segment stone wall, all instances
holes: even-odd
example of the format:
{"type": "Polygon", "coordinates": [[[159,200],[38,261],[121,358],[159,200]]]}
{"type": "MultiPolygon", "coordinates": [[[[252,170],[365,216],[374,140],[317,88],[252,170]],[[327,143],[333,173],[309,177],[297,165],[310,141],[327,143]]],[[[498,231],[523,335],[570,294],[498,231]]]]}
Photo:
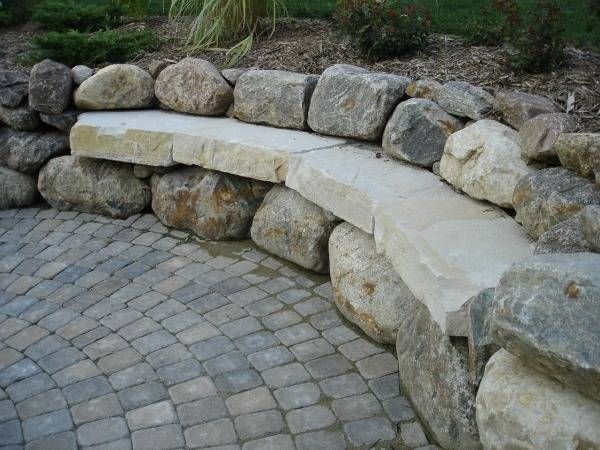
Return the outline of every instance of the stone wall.
{"type": "Polygon", "coordinates": [[[516,91],[491,93],[463,82],[441,83],[367,71],[354,66],[335,65],[319,76],[260,70],[218,70],[207,61],[189,58],[150,73],[134,65],[112,65],[98,71],[79,66],[73,69],[47,60],[35,66],[30,74],[0,71],[0,154],[0,209],[31,205],[41,196],[55,208],[98,213],[121,219],[150,208],[166,226],[191,230],[200,238],[212,240],[251,238],[259,247],[312,271],[330,274],[337,306],[345,317],[378,342],[396,344],[402,387],[432,437],[443,448],[549,448],[571,446],[600,449],[600,436],[589,425],[600,421],[600,351],[598,331],[600,309],[600,134],[575,133],[574,119],[544,97],[516,91]],[[522,392],[530,392],[534,400],[526,405],[518,400],[522,392]],[[551,417],[555,426],[539,426],[540,417],[551,417]]]}

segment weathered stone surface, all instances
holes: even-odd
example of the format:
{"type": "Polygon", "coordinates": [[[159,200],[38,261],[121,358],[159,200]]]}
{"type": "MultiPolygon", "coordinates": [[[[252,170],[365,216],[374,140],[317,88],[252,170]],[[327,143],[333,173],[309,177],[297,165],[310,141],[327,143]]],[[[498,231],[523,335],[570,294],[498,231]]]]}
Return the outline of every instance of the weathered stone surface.
{"type": "Polygon", "coordinates": [[[448,114],[434,102],[430,100],[415,98],[399,104],[386,126],[383,136],[383,147],[388,155],[420,166],[429,167],[441,159],[446,141],[449,136],[463,127],[462,123],[454,117],[448,114]]]}
{"type": "Polygon", "coordinates": [[[235,86],[239,78],[248,71],[254,69],[250,68],[232,68],[230,69],[224,69],[221,73],[223,77],[228,81],[230,85],[235,86]]]}
{"type": "Polygon", "coordinates": [[[217,69],[210,62],[200,59],[186,58],[181,61],[164,69],[157,78],[155,88],[157,97],[161,103],[176,111],[199,115],[216,116],[224,114],[233,99],[233,90],[217,69]]]}
{"type": "Polygon", "coordinates": [[[588,180],[580,177],[565,168],[560,167],[545,169],[535,172],[521,179],[514,190],[513,203],[516,210],[516,220],[521,223],[528,233],[536,239],[552,227],[576,214],[586,205],[600,204],[600,187],[588,180]]]}
{"type": "Polygon", "coordinates": [[[75,92],[75,103],[78,108],[91,110],[136,109],[150,107],[154,102],[154,80],[150,74],[139,67],[129,64],[115,64],[102,69],[83,82],[75,92]]]}
{"type": "Polygon", "coordinates": [[[10,135],[5,144],[8,150],[8,153],[6,162],[9,167],[17,171],[25,173],[35,173],[45,164],[47,160],[53,157],[68,153],[69,145],[68,135],[58,132],[21,132],[13,131],[10,135]]]}
{"type": "Polygon", "coordinates": [[[190,230],[202,238],[213,240],[242,239],[247,237],[255,213],[270,186],[265,183],[195,167],[176,170],[161,177],[156,176],[152,177],[152,207],[157,216],[164,224],[177,228],[190,230]]]}
{"type": "Polygon", "coordinates": [[[440,164],[440,172],[446,180],[472,197],[479,199],[484,199],[504,207],[513,207],[513,192],[520,179],[529,174],[531,170],[521,158],[521,149],[519,144],[517,132],[504,125],[492,120],[481,120],[452,135],[448,138],[440,164]]]}
{"type": "Polygon", "coordinates": [[[400,317],[405,311],[404,303],[417,301],[384,255],[377,254],[374,238],[348,223],[343,223],[334,229],[329,240],[330,273],[334,296],[337,307],[347,319],[357,325],[374,340],[387,344],[395,344],[400,317]]]}
{"type": "Polygon", "coordinates": [[[534,118],[529,120],[523,124],[519,131],[519,138],[521,146],[523,158],[527,161],[537,161],[551,163],[555,163],[559,160],[554,145],[560,134],[574,131],[576,123],[572,116],[562,113],[539,114],[534,118]]]}
{"type": "Polygon", "coordinates": [[[66,109],[71,101],[71,96],[73,84],[71,74],[71,70],[65,65],[46,59],[33,66],[30,74],[29,83],[29,105],[38,112],[49,114],[60,114],[66,109]]]}
{"type": "Polygon", "coordinates": [[[235,85],[234,96],[234,114],[236,118],[247,122],[265,124],[278,127],[297,129],[307,129],[307,117],[311,97],[315,88],[318,78],[310,75],[273,70],[251,70],[240,76],[235,85]]]}
{"type": "Polygon", "coordinates": [[[51,160],[40,171],[38,182],[38,188],[45,200],[58,210],[74,210],[82,212],[96,213],[116,218],[126,218],[144,210],[150,202],[151,196],[150,189],[146,183],[133,177],[133,171],[131,166],[118,163],[74,156],[63,156],[51,160]]]}
{"type": "Polygon", "coordinates": [[[151,166],[147,165],[135,164],[133,169],[135,178],[144,179],[150,178],[153,174],[162,175],[167,173],[173,170],[175,166],[166,167],[158,166],[151,166]]]}
{"type": "Polygon", "coordinates": [[[479,385],[484,373],[486,365],[490,358],[499,348],[493,341],[493,337],[491,331],[491,312],[494,305],[495,292],[495,288],[489,288],[482,291],[481,293],[469,300],[467,312],[468,326],[468,352],[469,350],[468,366],[472,384],[479,385]]]}
{"type": "Polygon", "coordinates": [[[71,74],[73,82],[78,86],[80,85],[94,74],[94,70],[88,66],[82,65],[76,65],[71,70],[71,74]]]}
{"type": "Polygon", "coordinates": [[[28,104],[24,104],[20,106],[12,108],[13,107],[7,107],[0,104],[0,122],[4,122],[7,126],[16,130],[25,131],[32,131],[40,125],[39,117],[37,112],[30,108],[28,104]]]}
{"type": "Polygon", "coordinates": [[[488,365],[477,396],[477,421],[483,446],[490,449],[507,450],[521,449],[600,448],[600,429],[597,425],[600,421],[600,403],[574,390],[567,388],[526,365],[523,361],[502,349],[493,356],[488,365]]]}
{"type": "Polygon", "coordinates": [[[307,269],[326,274],[329,270],[328,255],[328,241],[331,233],[338,222],[337,217],[305,199],[298,193],[285,187],[276,185],[270,190],[256,214],[251,229],[251,237],[258,246],[282,258],[293,262],[307,269]]]}
{"type": "Polygon", "coordinates": [[[434,100],[437,90],[443,88],[442,84],[434,80],[428,79],[423,79],[414,81],[409,84],[406,89],[406,95],[415,98],[422,98],[430,100],[434,100]]]}
{"type": "Polygon", "coordinates": [[[494,100],[494,109],[502,114],[503,120],[516,129],[520,130],[524,123],[540,114],[555,113],[560,111],[557,107],[549,98],[543,96],[517,91],[505,91],[497,94],[494,100]]]}
{"type": "Polygon", "coordinates": [[[330,135],[348,137],[371,141],[377,140],[381,138],[386,122],[391,113],[404,94],[406,86],[411,82],[408,78],[384,73],[371,73],[365,69],[349,65],[335,65],[325,70],[321,76],[314,91],[309,111],[308,122],[310,128],[317,132],[330,135]]]}
{"type": "Polygon", "coordinates": [[[589,252],[594,250],[586,239],[583,232],[583,225],[581,213],[579,213],[574,216],[567,219],[555,225],[540,236],[535,249],[535,254],[559,253],[570,253],[589,252]]]}
{"type": "Polygon", "coordinates": [[[71,129],[77,121],[78,119],[79,112],[74,110],[68,110],[60,114],[50,114],[40,113],[39,115],[42,122],[48,125],[66,133],[69,133],[71,129]]]}
{"type": "Polygon", "coordinates": [[[597,327],[600,322],[600,255],[592,253],[560,254],[537,255],[510,268],[503,276],[496,289],[495,307],[493,312],[492,327],[495,342],[511,353],[533,365],[538,370],[585,394],[600,400],[600,354],[597,343],[597,327]]]}
{"type": "Polygon", "coordinates": [[[17,71],[2,70],[0,73],[0,104],[9,107],[15,107],[22,103],[22,101],[28,96],[29,82],[29,78],[27,74],[17,71]]]}
{"type": "Polygon", "coordinates": [[[465,82],[455,81],[449,81],[443,85],[442,89],[437,89],[434,93],[433,99],[447,112],[462,117],[467,117],[476,120],[482,119],[492,108],[494,98],[489,93],[482,89],[465,82]]]}
{"type": "Polygon", "coordinates": [[[596,252],[600,252],[600,205],[595,205],[593,206],[588,206],[583,209],[582,216],[583,233],[586,240],[596,252]]]}
{"type": "Polygon", "coordinates": [[[559,157],[561,164],[565,167],[575,171],[583,177],[593,177],[595,172],[597,179],[600,175],[600,133],[566,133],[560,135],[555,144],[554,148],[559,157]]]}
{"type": "Polygon", "coordinates": [[[6,209],[16,207],[22,207],[34,204],[38,198],[35,178],[0,166],[0,209],[6,209]]]}
{"type": "Polygon", "coordinates": [[[448,338],[433,319],[423,304],[417,301],[406,303],[398,328],[396,347],[399,366],[399,375],[404,392],[408,395],[415,410],[435,441],[445,449],[480,449],[477,426],[475,420],[475,395],[477,387],[470,382],[466,361],[466,356],[453,346],[448,338]]]}
{"type": "Polygon", "coordinates": [[[162,71],[173,63],[165,60],[152,60],[148,66],[148,70],[152,77],[155,79],[159,76],[162,71]]]}

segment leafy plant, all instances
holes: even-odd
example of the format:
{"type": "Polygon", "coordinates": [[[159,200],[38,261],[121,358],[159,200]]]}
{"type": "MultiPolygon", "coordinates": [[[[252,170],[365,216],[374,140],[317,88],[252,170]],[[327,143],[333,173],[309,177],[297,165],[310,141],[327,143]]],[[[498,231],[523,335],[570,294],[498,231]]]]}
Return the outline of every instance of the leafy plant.
{"type": "Polygon", "coordinates": [[[263,19],[270,19],[274,31],[277,17],[285,14],[285,9],[281,0],[172,0],[170,11],[170,16],[174,21],[189,16],[195,17],[191,25],[187,41],[191,51],[221,50],[223,46],[236,42],[227,52],[228,60],[228,65],[233,65],[250,50],[256,37],[258,36],[263,19]]]}
{"type": "Polygon", "coordinates": [[[337,8],[337,19],[343,30],[348,33],[357,44],[365,56],[372,60],[379,60],[390,57],[399,56],[424,46],[430,27],[430,19],[428,11],[424,8],[413,4],[399,8],[392,2],[388,0],[339,0],[337,8]]]}
{"type": "Polygon", "coordinates": [[[31,9],[34,3],[34,0],[0,0],[0,26],[14,25],[26,21],[30,15],[31,9]]]}
{"type": "Polygon", "coordinates": [[[149,11],[151,0],[116,0],[116,4],[119,6],[125,11],[135,17],[141,18],[147,16],[149,11]]]}
{"type": "Polygon", "coordinates": [[[25,56],[24,61],[32,64],[45,59],[51,59],[72,66],[79,64],[95,65],[99,63],[111,62],[115,63],[129,61],[144,51],[149,51],[157,49],[161,43],[149,31],[137,31],[122,33],[110,30],[89,34],[76,31],[60,32],[50,32],[35,37],[32,42],[32,50],[25,56]]]}
{"type": "Polygon", "coordinates": [[[121,9],[115,5],[99,6],[87,4],[83,4],[75,0],[45,0],[34,8],[32,16],[32,20],[40,25],[44,28],[51,31],[65,31],[69,30],[86,31],[91,31],[113,27],[118,24],[122,13],[121,9]]]}

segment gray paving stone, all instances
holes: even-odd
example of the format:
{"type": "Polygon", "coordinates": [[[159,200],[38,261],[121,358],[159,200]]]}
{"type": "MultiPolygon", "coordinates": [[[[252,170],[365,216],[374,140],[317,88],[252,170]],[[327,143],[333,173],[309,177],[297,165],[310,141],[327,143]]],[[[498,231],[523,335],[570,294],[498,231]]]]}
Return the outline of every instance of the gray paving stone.
{"type": "Polygon", "coordinates": [[[85,347],[83,351],[90,359],[95,360],[124,348],[128,347],[128,343],[120,336],[113,333],[96,341],[93,343],[85,347]]]}
{"type": "Polygon", "coordinates": [[[95,328],[78,336],[71,341],[74,346],[81,349],[109,335],[112,332],[107,327],[99,326],[95,328]]]}
{"type": "Polygon", "coordinates": [[[265,291],[271,294],[276,294],[291,288],[295,286],[295,283],[291,280],[285,277],[279,277],[277,278],[271,279],[265,282],[260,284],[259,287],[265,291]]]}
{"type": "Polygon", "coordinates": [[[347,358],[352,361],[357,361],[376,354],[381,353],[385,350],[373,344],[362,338],[350,342],[340,345],[338,350],[347,358]]]}
{"type": "Polygon", "coordinates": [[[204,318],[216,326],[219,326],[231,321],[242,318],[248,315],[248,314],[245,310],[234,304],[229,304],[213,310],[205,314],[204,318]]]}
{"type": "Polygon", "coordinates": [[[16,318],[10,317],[2,323],[2,327],[0,329],[0,339],[4,340],[29,326],[29,323],[23,320],[16,318]]]}
{"type": "Polygon", "coordinates": [[[23,420],[35,416],[67,408],[67,404],[60,390],[56,389],[51,389],[51,390],[38,394],[23,401],[17,404],[16,407],[19,413],[19,417],[23,420]]]}
{"type": "Polygon", "coordinates": [[[319,431],[311,432],[298,435],[295,440],[297,450],[343,450],[347,448],[343,433],[339,432],[319,431]]]}
{"type": "Polygon", "coordinates": [[[211,293],[209,289],[196,283],[191,283],[173,292],[169,296],[173,298],[184,304],[188,304],[192,301],[207,295],[211,293]]]}
{"type": "Polygon", "coordinates": [[[277,408],[277,404],[270,391],[267,387],[262,386],[257,388],[230,396],[226,401],[226,405],[231,415],[235,416],[277,408]]]}
{"type": "Polygon", "coordinates": [[[382,411],[382,407],[374,395],[369,393],[357,395],[334,400],[332,403],[332,409],[338,418],[344,421],[350,421],[367,418],[377,415],[382,411]]]}
{"type": "Polygon", "coordinates": [[[312,327],[308,324],[304,323],[301,323],[296,325],[286,328],[280,330],[274,333],[277,337],[283,344],[287,346],[291,346],[298,343],[309,340],[319,337],[319,333],[312,327]]]}
{"type": "Polygon", "coordinates": [[[11,400],[2,400],[0,403],[0,423],[17,418],[17,412],[13,403],[11,400]]]}
{"type": "MultiPolygon", "coordinates": [[[[257,317],[263,317],[269,315],[278,311],[282,309],[285,305],[281,302],[271,297],[259,300],[244,307],[245,310],[251,315],[257,317]]],[[[265,324],[263,319],[263,324],[265,324]]]]}
{"type": "Polygon", "coordinates": [[[240,338],[235,341],[235,345],[246,355],[260,351],[277,345],[281,342],[271,333],[266,331],[262,331],[257,333],[251,334],[240,338]]]}
{"type": "Polygon", "coordinates": [[[220,335],[221,333],[218,329],[211,324],[207,322],[203,322],[193,326],[177,334],[176,336],[179,341],[185,345],[189,345],[220,335]]]}
{"type": "Polygon", "coordinates": [[[241,307],[244,307],[249,305],[268,296],[264,291],[254,286],[247,288],[228,295],[228,298],[234,303],[241,307]]]}
{"type": "Polygon", "coordinates": [[[318,330],[323,331],[340,325],[342,322],[341,318],[339,314],[336,310],[331,309],[325,312],[313,315],[310,319],[310,323],[318,330]]]}
{"type": "Polygon", "coordinates": [[[37,298],[47,298],[58,289],[63,286],[62,283],[52,280],[43,280],[27,292],[27,295],[37,298]]]}
{"type": "Polygon", "coordinates": [[[97,376],[69,385],[63,389],[63,393],[69,405],[73,405],[99,397],[112,392],[112,389],[105,377],[97,376]]]}
{"type": "Polygon", "coordinates": [[[382,353],[364,359],[356,363],[356,366],[363,377],[369,379],[381,377],[398,371],[398,363],[396,358],[391,353],[382,353]]]}
{"type": "Polygon", "coordinates": [[[0,307],[0,313],[12,316],[18,316],[38,301],[36,298],[23,295],[30,289],[37,285],[43,279],[32,277],[20,277],[7,288],[7,291],[20,295],[4,305],[0,307]]]}
{"type": "Polygon", "coordinates": [[[111,393],[92,400],[76,405],[71,408],[71,414],[75,425],[79,425],[83,423],[92,422],[110,417],[119,416],[123,414],[123,410],[119,402],[117,396],[113,393],[111,393]]]}
{"type": "Polygon", "coordinates": [[[373,379],[368,382],[369,386],[373,392],[380,400],[384,400],[399,396],[400,394],[400,386],[399,377],[397,373],[387,375],[379,378],[373,379]]]}
{"type": "Polygon", "coordinates": [[[255,369],[262,371],[286,364],[294,360],[294,355],[282,346],[275,347],[257,352],[248,356],[248,359],[255,369]]]}
{"type": "Polygon", "coordinates": [[[109,315],[101,320],[101,323],[105,326],[109,328],[113,331],[117,331],[121,328],[139,319],[143,316],[140,312],[134,309],[130,308],[124,309],[109,315]]]}
{"type": "Polygon", "coordinates": [[[206,373],[201,364],[194,359],[189,359],[159,368],[156,372],[160,380],[167,386],[171,386],[197,377],[206,373]]]}
{"type": "Polygon", "coordinates": [[[77,440],[80,446],[89,446],[101,444],[113,441],[120,438],[124,438],[130,434],[125,421],[122,417],[111,417],[92,422],[86,423],[80,426],[77,431],[77,440]]]}
{"type": "Polygon", "coordinates": [[[303,342],[289,348],[299,361],[304,362],[334,353],[334,347],[322,338],[312,340],[303,342]]]}
{"type": "Polygon", "coordinates": [[[130,410],[145,406],[168,398],[168,393],[162,383],[158,382],[151,382],[124,389],[117,393],[119,399],[121,404],[125,410],[130,410]]]}
{"type": "Polygon", "coordinates": [[[141,312],[144,312],[154,307],[167,298],[166,296],[157,292],[150,291],[128,302],[128,306],[141,312]]]}
{"type": "Polygon", "coordinates": [[[58,309],[58,305],[47,301],[42,300],[32,306],[23,312],[19,317],[31,323],[36,323],[48,315],[54,312],[58,309]]]}
{"type": "MultiPolygon", "coordinates": [[[[115,276],[110,276],[110,277],[101,282],[97,284],[90,291],[99,294],[103,296],[109,296],[117,292],[128,285],[129,281],[115,276]]],[[[124,291],[127,292],[132,292],[130,291],[124,291]]],[[[135,292],[132,293],[135,295],[135,292]]],[[[128,295],[131,296],[131,294],[128,295]]]]}
{"type": "Polygon", "coordinates": [[[159,322],[163,320],[176,314],[186,310],[186,308],[183,304],[177,301],[170,298],[160,303],[153,308],[145,312],[146,315],[156,321],[159,322]]]}
{"type": "Polygon", "coordinates": [[[365,419],[343,424],[344,431],[350,443],[356,446],[367,445],[371,445],[394,439],[395,433],[391,423],[387,419],[379,417],[365,419]]]}
{"type": "Polygon", "coordinates": [[[177,333],[186,329],[203,321],[202,316],[191,310],[187,309],[183,311],[165,319],[160,324],[167,330],[172,333],[177,333]]]}
{"type": "Polygon", "coordinates": [[[23,442],[23,435],[20,422],[19,420],[14,420],[3,423],[0,423],[0,436],[2,436],[2,440],[3,444],[7,445],[20,444],[23,442]]]}
{"type": "Polygon", "coordinates": [[[175,409],[170,401],[163,401],[126,412],[126,417],[127,423],[131,431],[175,423],[178,421],[177,415],[175,409]]]}
{"type": "Polygon", "coordinates": [[[243,317],[245,318],[238,319],[221,326],[220,329],[225,335],[232,339],[235,339],[258,331],[264,328],[262,325],[256,318],[252,317],[243,317]]]}
{"type": "Polygon", "coordinates": [[[66,340],[59,336],[55,335],[51,335],[47,336],[36,343],[32,345],[25,351],[25,355],[34,360],[38,360],[56,351],[64,348],[70,345],[66,340]]]}
{"type": "Polygon", "coordinates": [[[383,401],[383,406],[388,415],[393,422],[403,422],[415,419],[415,415],[411,405],[407,398],[399,396],[394,398],[383,401]]]}
{"type": "Polygon", "coordinates": [[[304,383],[293,386],[274,390],[274,395],[282,409],[287,410],[295,409],[315,404],[319,401],[321,394],[319,387],[313,383],[304,383]]]}
{"type": "Polygon", "coordinates": [[[401,425],[401,429],[400,434],[403,441],[406,445],[413,447],[424,445],[428,445],[428,441],[425,435],[421,426],[415,422],[410,423],[401,425]]]}
{"type": "Polygon", "coordinates": [[[345,373],[352,369],[351,364],[341,355],[336,354],[309,361],[305,366],[306,368],[315,379],[322,379],[332,377],[345,373]]]}
{"type": "Polygon", "coordinates": [[[165,449],[181,448],[185,447],[184,437],[180,425],[171,424],[153,428],[136,431],[131,435],[133,448],[134,450],[165,449]]]}
{"type": "Polygon", "coordinates": [[[177,409],[177,413],[182,425],[186,427],[189,426],[212,421],[228,416],[228,411],[222,398],[216,396],[214,397],[209,397],[192,402],[179,405],[177,409]]]}
{"type": "Polygon", "coordinates": [[[147,382],[157,380],[158,378],[153,368],[148,363],[142,362],[135,365],[112,374],[109,378],[109,381],[115,390],[121,390],[133,386],[147,382]]]}
{"type": "Polygon", "coordinates": [[[262,318],[263,323],[268,329],[275,330],[279,330],[296,324],[302,321],[302,317],[293,311],[287,310],[272,314],[262,318]]]}
{"type": "Polygon", "coordinates": [[[29,418],[22,421],[23,434],[26,441],[30,441],[35,440],[72,429],[73,425],[70,415],[67,409],[60,410],[29,418]]]}
{"type": "Polygon", "coordinates": [[[242,450],[295,450],[295,447],[291,438],[289,435],[282,434],[278,435],[272,436],[248,442],[243,445],[242,450]]]}
{"type": "Polygon", "coordinates": [[[311,298],[311,299],[298,303],[294,305],[294,309],[303,316],[308,316],[322,312],[330,309],[332,305],[328,302],[322,299],[318,298],[311,298]]]}
{"type": "Polygon", "coordinates": [[[155,321],[147,317],[144,317],[120,329],[118,332],[119,335],[128,341],[132,341],[136,339],[161,329],[161,326],[155,321]]]}
{"type": "Polygon", "coordinates": [[[198,425],[189,428],[184,432],[186,445],[191,448],[216,446],[234,443],[238,440],[231,420],[226,418],[198,425]]]}
{"type": "Polygon", "coordinates": [[[234,351],[204,362],[204,366],[209,375],[213,377],[228,372],[245,369],[249,367],[249,364],[245,356],[240,351],[234,351]]]}
{"type": "Polygon", "coordinates": [[[330,426],[336,422],[336,419],[332,412],[327,408],[320,405],[316,405],[294,410],[287,413],[286,418],[287,423],[290,430],[294,434],[325,428],[330,426]]]}
{"type": "Polygon", "coordinates": [[[92,270],[81,277],[74,282],[75,285],[88,289],[93,287],[110,277],[110,274],[99,270],[92,270]]]}
{"type": "MultiPolygon", "coordinates": [[[[287,304],[293,304],[305,299],[310,296],[309,292],[303,289],[291,289],[278,293],[277,298],[287,304]]],[[[294,283],[291,280],[290,283],[294,283]]]]}
{"type": "Polygon", "coordinates": [[[228,372],[220,375],[215,378],[215,384],[222,393],[229,394],[233,394],[254,388],[263,384],[262,380],[258,373],[251,369],[244,369],[242,370],[228,372]]]}
{"type": "Polygon", "coordinates": [[[80,313],[91,307],[105,298],[101,295],[94,292],[90,291],[88,292],[84,292],[71,300],[65,303],[64,305],[69,308],[80,313]]]}
{"type": "Polygon", "coordinates": [[[252,285],[250,283],[242,278],[238,277],[232,277],[215,284],[211,286],[211,290],[219,293],[222,295],[227,296],[243,290],[248,288],[252,285]]]}
{"type": "Polygon", "coordinates": [[[73,347],[67,347],[40,359],[38,363],[43,370],[49,374],[53,374],[85,358],[85,355],[77,349],[73,347]]]}
{"type": "Polygon", "coordinates": [[[235,350],[235,346],[229,338],[225,336],[216,336],[190,346],[189,349],[199,361],[205,361],[225,353],[235,350]]]}
{"type": "Polygon", "coordinates": [[[75,433],[71,431],[67,431],[34,441],[28,443],[25,448],[27,450],[74,450],[78,449],[76,440],[75,433]]]}
{"type": "Polygon", "coordinates": [[[156,369],[160,368],[164,366],[171,365],[193,358],[192,353],[188,351],[186,347],[180,343],[176,343],[174,344],[154,352],[146,356],[146,361],[156,369]]]}
{"type": "Polygon", "coordinates": [[[175,337],[166,330],[159,330],[132,341],[131,344],[141,355],[146,355],[155,351],[173,344],[177,341],[175,337]]]}
{"type": "Polygon", "coordinates": [[[283,431],[285,425],[281,413],[276,410],[270,410],[238,416],[234,422],[237,433],[240,439],[243,440],[255,439],[283,431]]]}
{"type": "Polygon", "coordinates": [[[362,394],[368,391],[367,385],[359,375],[355,373],[352,373],[322,380],[319,384],[325,395],[337,399],[355,395],[362,394]]]}
{"type": "Polygon", "coordinates": [[[198,377],[198,378],[185,382],[169,388],[169,395],[176,405],[216,395],[217,394],[217,390],[212,380],[208,377],[198,377]]]}
{"type": "Polygon", "coordinates": [[[46,373],[39,373],[12,384],[5,389],[10,398],[15,402],[19,402],[38,394],[53,388],[56,386],[52,379],[46,373]]]}
{"type": "Polygon", "coordinates": [[[262,376],[268,386],[274,389],[280,388],[297,384],[310,380],[310,375],[300,363],[293,363],[287,365],[271,368],[262,372],[262,376]]]}
{"type": "Polygon", "coordinates": [[[0,371],[0,387],[6,388],[8,386],[16,382],[32,376],[40,372],[40,368],[29,359],[23,359],[5,368],[0,371]]]}
{"type": "Polygon", "coordinates": [[[63,284],[63,285],[48,296],[48,300],[61,305],[81,294],[85,289],[81,287],[70,284],[63,284]]]}

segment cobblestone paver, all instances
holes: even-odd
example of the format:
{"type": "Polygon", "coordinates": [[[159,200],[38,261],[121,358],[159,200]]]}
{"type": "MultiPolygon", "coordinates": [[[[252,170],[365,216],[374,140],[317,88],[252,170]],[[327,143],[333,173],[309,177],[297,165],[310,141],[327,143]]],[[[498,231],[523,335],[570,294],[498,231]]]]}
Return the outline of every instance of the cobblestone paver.
{"type": "Polygon", "coordinates": [[[326,277],[309,274],[256,249],[250,242],[218,243],[203,242],[179,230],[166,229],[153,215],[137,215],[124,221],[39,207],[0,212],[0,447],[39,449],[101,448],[108,449],[167,449],[176,448],[263,449],[432,448],[407,399],[400,395],[396,361],[391,350],[373,343],[339,315],[331,299],[331,286],[326,277]]]}

